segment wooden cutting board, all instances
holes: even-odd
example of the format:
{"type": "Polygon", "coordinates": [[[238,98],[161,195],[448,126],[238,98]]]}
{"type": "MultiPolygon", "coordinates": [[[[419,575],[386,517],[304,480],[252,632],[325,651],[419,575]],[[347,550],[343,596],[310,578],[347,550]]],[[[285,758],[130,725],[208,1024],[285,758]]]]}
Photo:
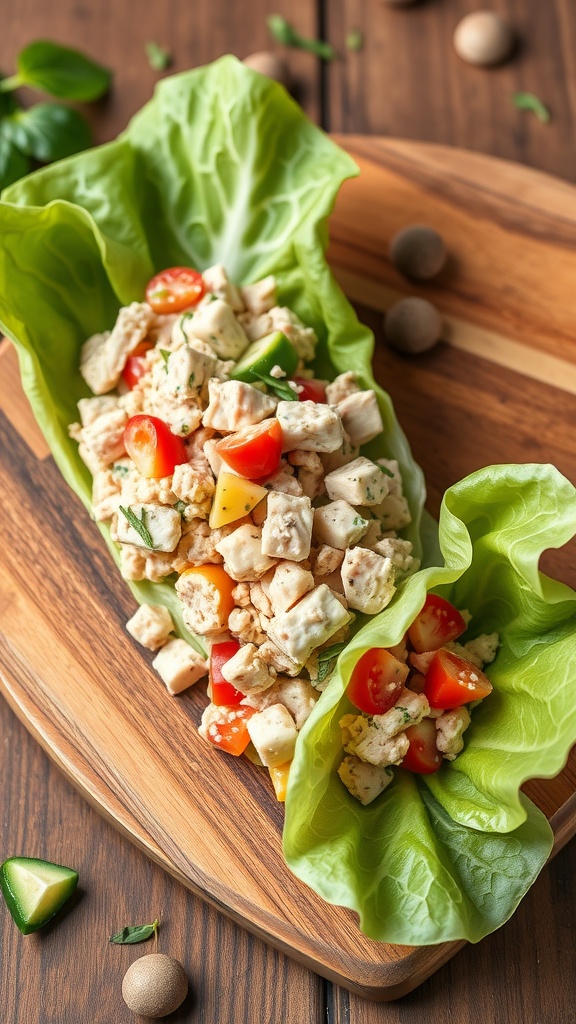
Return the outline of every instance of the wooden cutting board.
{"type": "MultiPolygon", "coordinates": [[[[167,871],[240,924],[316,972],[374,1000],[396,998],[417,986],[460,948],[459,942],[421,949],[379,944],[362,937],[353,914],[326,904],[288,872],[281,854],[282,808],[273,797],[266,773],[211,750],[195,731],[205,702],[203,686],[171,699],[150,666],[151,658],[123,630],[135,606],[95,527],[62,480],[20,390],[15,353],[6,342],[0,352],[0,536],[0,682],[3,693],[22,721],[90,802],[167,871]]],[[[469,153],[414,143],[351,137],[339,140],[359,162],[362,176],[343,187],[331,223],[330,261],[344,289],[376,333],[375,375],[393,395],[397,412],[429,483],[429,509],[436,515],[444,488],[473,469],[498,462],[551,461],[576,482],[576,189],[533,171],[469,153]],[[381,339],[381,312],[403,293],[432,297],[444,316],[446,342],[422,357],[406,358],[387,350],[381,339]],[[432,224],[442,231],[451,254],[447,268],[434,284],[414,289],[393,270],[387,258],[388,239],[402,226],[416,222],[432,224]]],[[[576,830],[576,757],[555,780],[530,782],[525,789],[552,821],[556,852],[576,830]]],[[[547,572],[576,587],[575,544],[542,559],[547,572]]]]}

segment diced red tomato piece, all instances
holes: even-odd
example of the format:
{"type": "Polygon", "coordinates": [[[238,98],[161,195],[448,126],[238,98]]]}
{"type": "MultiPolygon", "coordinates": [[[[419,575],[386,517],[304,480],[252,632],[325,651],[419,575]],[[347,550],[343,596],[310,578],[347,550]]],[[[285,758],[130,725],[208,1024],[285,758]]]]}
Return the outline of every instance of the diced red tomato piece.
{"type": "Polygon", "coordinates": [[[460,612],[449,602],[436,594],[428,594],[423,607],[408,630],[408,637],[415,650],[419,653],[435,650],[462,635],[466,629],[466,623],[460,612]]]}
{"type": "Polygon", "coordinates": [[[264,420],[262,423],[244,428],[216,442],[214,448],[228,466],[243,477],[250,480],[262,479],[274,473],[280,464],[283,444],[282,429],[278,420],[274,418],[264,420]]]}
{"type": "Polygon", "coordinates": [[[431,707],[439,709],[452,709],[485,697],[492,691],[493,687],[486,675],[470,662],[447,650],[437,650],[434,655],[427,672],[424,693],[431,707]]]}
{"type": "Polygon", "coordinates": [[[361,657],[354,668],[347,690],[347,694],[351,702],[360,710],[368,714],[384,714],[394,705],[409,674],[409,667],[384,648],[371,648],[361,657]]]}
{"type": "Polygon", "coordinates": [[[148,370],[149,366],[144,354],[149,350],[154,347],[151,342],[143,342],[140,343],[128,358],[121,375],[122,379],[131,391],[148,370]]]}
{"type": "Polygon", "coordinates": [[[207,738],[215,746],[235,756],[242,754],[250,742],[250,737],[247,726],[247,722],[257,710],[247,706],[233,705],[231,706],[222,706],[222,718],[212,722],[207,730],[207,738]]]}
{"type": "Polygon", "coordinates": [[[299,401],[311,401],[322,404],[326,402],[326,386],[323,381],[315,379],[297,378],[293,378],[294,382],[303,389],[298,394],[299,401]]]}
{"type": "Polygon", "coordinates": [[[139,414],[129,418],[124,431],[124,444],[127,453],[134,462],[139,472],[147,478],[159,478],[171,475],[176,465],[188,462],[188,454],[183,439],[173,434],[167,424],[157,417],[139,414]]]}
{"type": "Polygon", "coordinates": [[[441,767],[443,758],[436,745],[436,729],[434,719],[424,718],[420,723],[410,726],[405,730],[405,734],[410,744],[409,748],[401,763],[401,767],[418,774],[431,774],[435,772],[441,767]]]}
{"type": "Polygon", "coordinates": [[[211,648],[209,666],[209,685],[211,701],[216,705],[231,705],[238,704],[242,699],[244,695],[225,679],[222,673],[222,668],[236,653],[240,648],[239,642],[235,640],[231,640],[218,643],[214,643],[211,648]]]}
{"type": "Polygon", "coordinates": [[[178,266],[163,270],[151,279],[146,288],[146,300],[153,310],[159,314],[177,313],[196,305],[203,295],[205,288],[201,273],[193,268],[178,266]]]}

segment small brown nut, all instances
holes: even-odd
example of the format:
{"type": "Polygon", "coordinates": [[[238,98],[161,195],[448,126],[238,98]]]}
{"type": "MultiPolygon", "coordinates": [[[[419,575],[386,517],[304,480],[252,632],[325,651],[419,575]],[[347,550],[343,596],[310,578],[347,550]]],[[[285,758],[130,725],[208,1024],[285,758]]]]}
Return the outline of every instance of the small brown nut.
{"type": "Polygon", "coordinates": [[[496,12],[488,10],[479,10],[464,17],[457,26],[453,38],[454,46],[457,53],[464,61],[477,66],[492,66],[503,62],[512,52],[515,42],[515,35],[510,25],[500,16],[496,12]]]}
{"type": "Polygon", "coordinates": [[[446,260],[446,249],[442,237],[435,229],[425,225],[416,224],[406,227],[394,236],[390,245],[390,258],[396,269],[409,278],[415,280],[427,280],[436,276],[442,270],[446,260]]]}
{"type": "Polygon", "coordinates": [[[287,65],[283,59],[274,53],[267,51],[258,51],[244,58],[243,63],[247,66],[273,80],[277,81],[289,90],[291,83],[291,76],[287,65]]]}
{"type": "Polygon", "coordinates": [[[126,972],[122,986],[122,993],[125,1003],[133,1013],[155,1019],[167,1016],[175,1011],[185,999],[188,991],[188,980],[182,964],[177,960],[165,954],[156,953],[146,955],[133,962],[126,972]]]}
{"type": "Polygon", "coordinates": [[[391,346],[400,352],[412,354],[422,353],[433,347],[440,338],[442,324],[440,316],[435,306],[427,300],[417,297],[408,297],[397,302],[386,313],[384,324],[385,337],[391,346]]]}

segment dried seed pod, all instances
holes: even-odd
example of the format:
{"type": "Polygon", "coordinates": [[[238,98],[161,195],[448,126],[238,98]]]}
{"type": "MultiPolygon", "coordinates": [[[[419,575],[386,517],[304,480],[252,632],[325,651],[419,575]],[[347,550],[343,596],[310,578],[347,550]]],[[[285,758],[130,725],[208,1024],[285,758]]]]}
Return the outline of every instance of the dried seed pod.
{"type": "Polygon", "coordinates": [[[244,58],[243,63],[247,66],[273,80],[277,81],[289,90],[291,83],[291,76],[286,62],[280,57],[273,52],[265,51],[258,51],[244,58]]]}
{"type": "Polygon", "coordinates": [[[386,314],[384,324],[384,331],[386,339],[391,346],[401,352],[411,354],[421,353],[433,347],[440,339],[442,324],[440,316],[435,306],[427,300],[417,297],[409,297],[399,301],[390,308],[386,314]]]}
{"type": "Polygon", "coordinates": [[[442,270],[446,260],[446,248],[441,235],[433,228],[419,224],[406,227],[395,235],[390,246],[390,258],[396,269],[409,278],[415,280],[427,280],[436,276],[442,270]]]}
{"type": "Polygon", "coordinates": [[[490,66],[502,63],[512,52],[515,42],[515,35],[510,25],[496,12],[488,10],[479,10],[464,17],[456,27],[453,40],[456,52],[465,62],[479,66],[490,66]]]}

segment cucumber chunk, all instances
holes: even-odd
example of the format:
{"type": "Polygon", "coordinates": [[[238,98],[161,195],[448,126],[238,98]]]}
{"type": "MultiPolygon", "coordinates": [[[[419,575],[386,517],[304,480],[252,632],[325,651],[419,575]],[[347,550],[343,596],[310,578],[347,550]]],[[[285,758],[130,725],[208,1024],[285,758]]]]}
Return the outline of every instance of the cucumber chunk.
{"type": "Polygon", "coordinates": [[[274,331],[251,344],[236,364],[230,378],[248,383],[254,383],[259,379],[252,374],[255,373],[269,374],[271,369],[277,365],[283,369],[287,377],[293,376],[298,364],[298,356],[295,348],[288,338],[280,331],[274,331]]]}
{"type": "Polygon", "coordinates": [[[36,858],[10,857],[0,867],[0,887],[11,915],[22,933],[28,934],[42,928],[60,909],[73,893],[78,883],[78,873],[69,868],[36,858]]]}

